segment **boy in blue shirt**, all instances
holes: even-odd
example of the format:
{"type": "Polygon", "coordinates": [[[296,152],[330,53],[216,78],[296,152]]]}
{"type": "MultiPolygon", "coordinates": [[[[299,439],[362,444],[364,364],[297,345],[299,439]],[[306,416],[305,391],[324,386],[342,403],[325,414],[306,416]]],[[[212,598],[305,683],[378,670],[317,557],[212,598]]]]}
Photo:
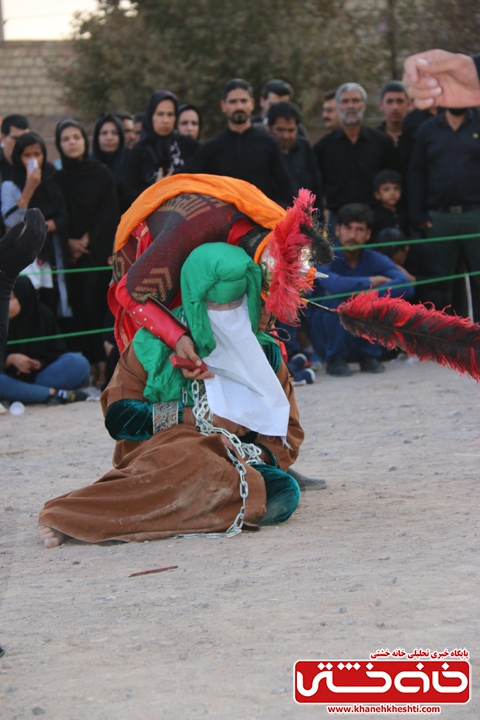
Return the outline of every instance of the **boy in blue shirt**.
{"type": "MultiPolygon", "coordinates": [[[[364,247],[370,238],[374,218],[370,208],[362,204],[349,204],[342,207],[338,214],[338,223],[336,227],[337,240],[334,259],[329,265],[318,267],[319,271],[327,273],[329,277],[315,280],[314,297],[334,295],[376,288],[381,296],[390,290],[391,296],[409,298],[413,296],[414,289],[405,273],[389,258],[374,250],[364,247]]],[[[311,310],[310,323],[310,338],[315,351],[327,364],[327,373],[336,376],[348,376],[352,374],[347,362],[359,362],[363,372],[378,373],[383,371],[384,367],[380,361],[382,350],[381,345],[352,335],[346,331],[340,323],[339,318],[310,306],[311,310]]],[[[320,302],[329,307],[336,307],[346,300],[348,296],[330,299],[326,298],[320,302]]]]}

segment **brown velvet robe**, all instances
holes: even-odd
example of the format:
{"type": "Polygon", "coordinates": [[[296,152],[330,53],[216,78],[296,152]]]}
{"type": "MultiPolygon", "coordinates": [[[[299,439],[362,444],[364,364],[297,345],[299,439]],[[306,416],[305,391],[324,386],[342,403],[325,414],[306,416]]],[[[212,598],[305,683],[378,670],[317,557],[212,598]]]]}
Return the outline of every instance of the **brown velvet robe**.
{"type": "MultiPolygon", "coordinates": [[[[143,541],[180,534],[218,532],[227,530],[233,522],[241,506],[238,472],[231,463],[219,435],[202,436],[192,425],[181,424],[159,432],[144,442],[117,441],[113,457],[113,469],[92,485],[48,501],[40,513],[39,522],[77,539],[92,543],[110,540],[143,541]]],[[[143,393],[147,378],[146,372],[136,356],[131,342],[122,356],[111,381],[101,398],[104,415],[110,404],[123,399],[145,400],[143,393]]],[[[259,436],[258,440],[276,455],[280,468],[286,470],[294,463],[304,436],[293,391],[283,360],[277,375],[290,403],[290,416],[287,440],[290,447],[284,446],[281,439],[259,436]]],[[[249,493],[246,503],[245,523],[256,523],[266,511],[266,493],[263,478],[253,467],[246,465],[249,493]]]]}

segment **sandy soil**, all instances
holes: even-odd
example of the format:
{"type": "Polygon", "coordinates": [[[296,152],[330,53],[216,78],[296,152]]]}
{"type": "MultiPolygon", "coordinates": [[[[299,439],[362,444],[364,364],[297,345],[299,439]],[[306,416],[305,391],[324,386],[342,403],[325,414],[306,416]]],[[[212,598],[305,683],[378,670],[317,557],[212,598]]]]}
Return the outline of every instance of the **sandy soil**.
{"type": "Polygon", "coordinates": [[[325,707],[298,707],[292,699],[292,665],[298,658],[364,658],[381,647],[468,648],[472,656],[475,686],[469,706],[444,706],[442,717],[448,720],[475,720],[480,717],[478,596],[474,591],[478,567],[478,473],[480,457],[478,387],[473,381],[436,366],[391,362],[382,377],[359,374],[346,379],[329,378],[320,370],[316,385],[296,389],[307,437],[296,468],[328,480],[327,490],[303,494],[299,509],[287,524],[229,539],[174,539],[138,544],[85,545],[71,540],[59,549],[46,551],[40,543],[36,527],[38,512],[45,500],[92,482],[109,469],[113,443],[105,431],[98,402],[55,408],[30,407],[22,417],[0,416],[1,457],[0,642],[7,652],[0,660],[0,714],[3,720],[41,715],[56,720],[186,720],[194,717],[233,720],[327,718],[325,707]],[[178,564],[178,569],[161,574],[129,578],[131,572],[178,564]]]}

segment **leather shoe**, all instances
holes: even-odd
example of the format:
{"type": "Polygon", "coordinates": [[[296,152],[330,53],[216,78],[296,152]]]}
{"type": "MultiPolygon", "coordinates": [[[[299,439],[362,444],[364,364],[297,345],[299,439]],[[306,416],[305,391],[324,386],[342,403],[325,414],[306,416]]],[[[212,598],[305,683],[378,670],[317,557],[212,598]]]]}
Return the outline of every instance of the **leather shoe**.
{"type": "Polygon", "coordinates": [[[310,478],[306,476],[295,470],[291,466],[287,472],[296,480],[300,487],[301,491],[321,490],[327,488],[327,483],[324,479],[320,479],[310,478]]]}
{"type": "Polygon", "coordinates": [[[350,376],[352,373],[345,358],[341,357],[337,357],[327,363],[326,369],[328,374],[335,376],[344,377],[350,376]]]}
{"type": "Polygon", "coordinates": [[[369,355],[362,355],[360,361],[360,367],[362,372],[375,373],[380,373],[384,371],[384,366],[376,357],[369,355]]]}

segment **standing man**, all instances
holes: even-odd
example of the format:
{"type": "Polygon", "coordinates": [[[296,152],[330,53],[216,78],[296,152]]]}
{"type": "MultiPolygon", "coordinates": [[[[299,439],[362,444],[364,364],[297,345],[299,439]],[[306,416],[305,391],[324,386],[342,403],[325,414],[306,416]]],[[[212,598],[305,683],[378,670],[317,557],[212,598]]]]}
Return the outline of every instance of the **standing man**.
{"type": "Polygon", "coordinates": [[[398,164],[393,140],[386,134],[363,125],[367,96],[363,87],[356,83],[346,83],[339,87],[336,93],[336,102],[341,123],[340,127],[326,135],[317,142],[314,148],[323,181],[327,208],[329,212],[329,229],[333,233],[337,223],[336,217],[341,206],[352,203],[361,203],[373,207],[375,202],[374,193],[374,177],[382,169],[397,169],[398,164]]]}
{"type": "Polygon", "coordinates": [[[29,123],[25,116],[17,114],[13,114],[4,118],[1,125],[1,131],[0,170],[0,182],[11,179],[12,175],[12,154],[17,139],[23,134],[29,131],[29,123]]]}
{"type": "MultiPolygon", "coordinates": [[[[267,126],[268,122],[267,117],[270,107],[274,104],[280,102],[288,102],[293,100],[294,92],[292,86],[284,80],[278,79],[268,80],[262,88],[260,100],[261,113],[252,118],[252,123],[267,126]]],[[[298,130],[299,135],[308,139],[308,134],[306,129],[300,122],[298,130]]]]}
{"type": "Polygon", "coordinates": [[[280,147],[276,139],[262,128],[252,125],[251,117],[254,106],[252,87],[244,80],[236,78],[227,82],[223,89],[221,107],[228,120],[228,126],[226,130],[204,143],[184,165],[182,171],[186,173],[205,173],[229,176],[250,182],[270,198],[285,206],[292,203],[294,192],[293,183],[288,172],[280,147]]]}
{"type": "Polygon", "coordinates": [[[336,90],[329,90],[324,93],[323,97],[322,120],[324,127],[329,131],[334,130],[340,126],[340,121],[336,102],[335,98],[336,90]]]}
{"type": "Polygon", "coordinates": [[[410,102],[407,95],[405,86],[399,81],[394,80],[389,82],[382,88],[380,98],[379,107],[385,117],[385,121],[379,125],[376,129],[388,134],[392,139],[397,147],[402,133],[402,126],[403,120],[410,108],[410,102]]]}
{"type": "MultiPolygon", "coordinates": [[[[478,237],[472,239],[445,241],[427,244],[435,258],[443,267],[446,275],[456,274],[460,254],[464,255],[469,271],[480,271],[480,119],[470,108],[449,108],[420,126],[411,160],[408,180],[409,188],[408,194],[410,219],[415,229],[424,230],[430,237],[455,236],[478,233],[478,237]]],[[[475,321],[480,320],[480,276],[470,277],[475,321]]],[[[453,297],[453,283],[449,282],[448,303],[453,297]]]]}
{"type": "Polygon", "coordinates": [[[302,188],[307,188],[316,195],[316,207],[321,208],[323,190],[321,176],[313,150],[307,140],[299,136],[298,129],[301,119],[300,111],[294,103],[288,102],[278,102],[270,107],[267,116],[269,132],[278,140],[291,177],[294,183],[295,195],[302,188]]]}

